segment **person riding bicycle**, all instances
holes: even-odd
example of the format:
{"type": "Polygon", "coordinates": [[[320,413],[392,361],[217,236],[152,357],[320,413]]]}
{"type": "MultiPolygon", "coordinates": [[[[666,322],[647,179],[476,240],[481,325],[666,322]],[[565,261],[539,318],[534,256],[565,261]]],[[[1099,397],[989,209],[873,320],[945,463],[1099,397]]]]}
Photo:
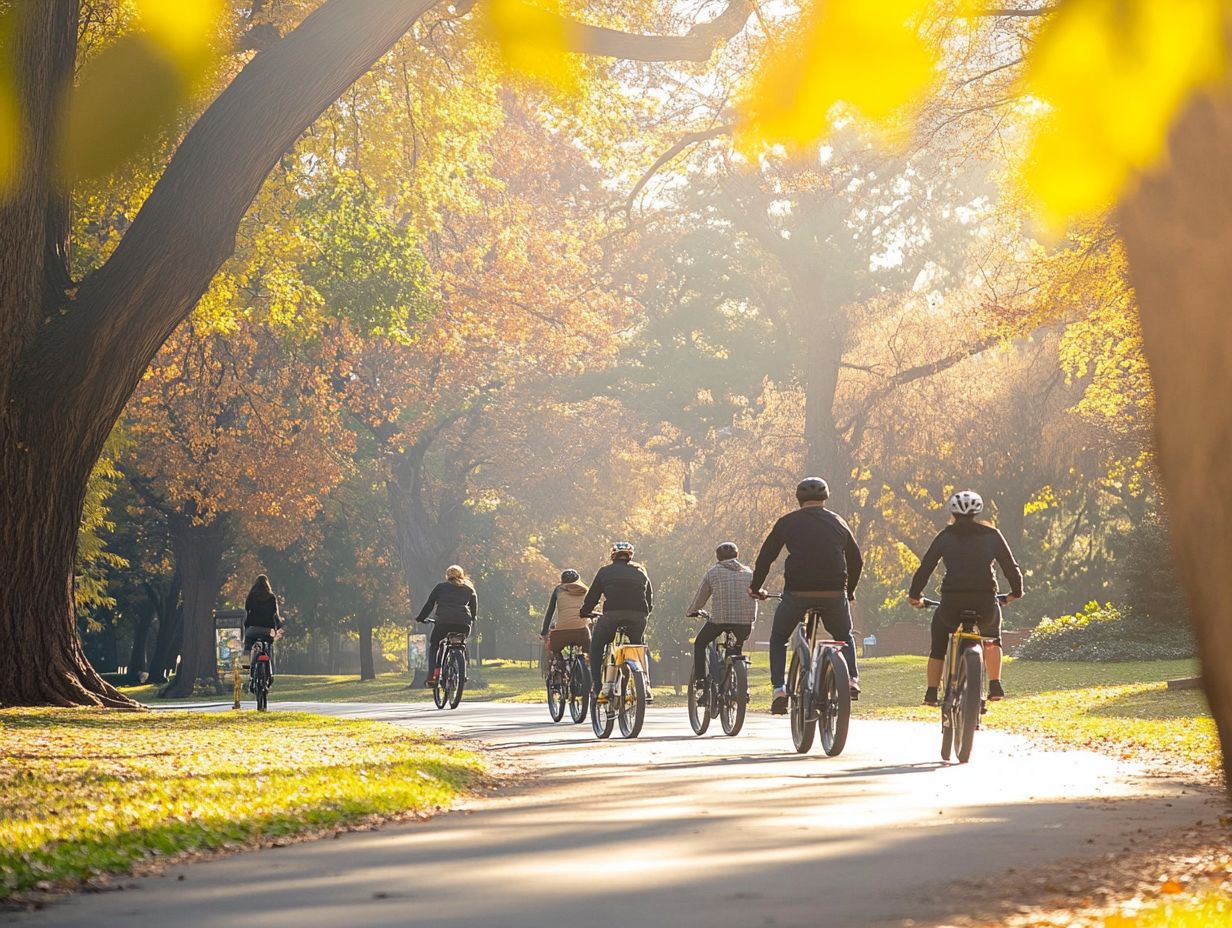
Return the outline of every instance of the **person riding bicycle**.
{"type": "Polygon", "coordinates": [[[713,596],[713,610],[694,641],[694,677],[698,705],[705,706],[707,697],[705,659],[709,645],[726,632],[734,633],[740,646],[747,640],[757,616],[757,600],[750,599],[747,593],[753,574],[753,570],[740,562],[737,545],[727,541],[717,547],[715,553],[717,562],[708,569],[687,612],[689,617],[696,617],[713,596]]]}
{"type": "Polygon", "coordinates": [[[245,617],[243,623],[243,658],[241,666],[246,668],[250,665],[251,652],[254,644],[258,641],[265,642],[272,665],[273,657],[273,646],[275,634],[284,624],[279,611],[279,604],[266,575],[261,574],[256,579],[246,598],[245,605],[245,617]]]}
{"type": "Polygon", "coordinates": [[[445,580],[434,587],[415,621],[425,623],[435,608],[435,623],[430,635],[428,652],[429,674],[425,686],[432,688],[439,678],[438,654],[440,642],[453,633],[469,636],[472,624],[477,614],[477,596],[474,587],[461,566],[451,565],[445,571],[445,580]]]}
{"type": "Polygon", "coordinates": [[[588,587],[580,581],[580,575],[576,570],[568,569],[561,572],[559,585],[554,588],[545,615],[540,636],[544,640],[546,649],[558,656],[564,648],[570,645],[576,645],[588,652],[591,644],[590,622],[580,614],[588,587]]]}
{"type": "Polygon", "coordinates": [[[1001,609],[997,598],[998,586],[993,563],[999,564],[1011,586],[1007,601],[1017,600],[1023,596],[1023,574],[1005,539],[997,529],[974,519],[983,509],[983,499],[972,490],[955,492],[948,500],[951,522],[934,538],[913,577],[908,594],[909,604],[924,609],[922,597],[925,586],[939,561],[944,561],[946,572],[941,584],[941,603],[934,613],[931,624],[931,640],[924,705],[936,706],[949,635],[959,628],[961,612],[973,610],[981,616],[978,622],[981,635],[994,640],[985,647],[985,662],[988,674],[988,699],[1001,700],[1005,695],[1001,680],[1001,609]]]}
{"type": "Polygon", "coordinates": [[[849,526],[842,518],[824,507],[830,493],[827,483],[821,478],[807,477],[797,485],[796,496],[800,508],[781,517],[768,534],[757,557],[747,595],[761,600],[769,596],[762,586],[783,547],[789,550],[784,569],[784,590],[781,602],[775,611],[769,645],[771,683],[773,690],[771,714],[786,714],[788,701],[785,685],[786,649],[791,635],[810,609],[818,611],[827,634],[843,644],[842,651],[849,670],[851,697],[858,700],[860,689],[852,631],[850,606],[863,566],[863,558],[849,526]]]}
{"type": "Polygon", "coordinates": [[[590,665],[592,669],[593,689],[599,704],[606,704],[606,695],[602,690],[603,678],[602,663],[605,649],[611,644],[619,630],[623,629],[632,644],[642,644],[648,617],[653,607],[653,591],[651,582],[644,568],[633,562],[634,546],[627,542],[614,542],[610,550],[611,563],[601,568],[596,574],[584,599],[580,612],[582,618],[592,618],[601,597],[604,601],[604,612],[593,627],[590,650],[590,665]]]}

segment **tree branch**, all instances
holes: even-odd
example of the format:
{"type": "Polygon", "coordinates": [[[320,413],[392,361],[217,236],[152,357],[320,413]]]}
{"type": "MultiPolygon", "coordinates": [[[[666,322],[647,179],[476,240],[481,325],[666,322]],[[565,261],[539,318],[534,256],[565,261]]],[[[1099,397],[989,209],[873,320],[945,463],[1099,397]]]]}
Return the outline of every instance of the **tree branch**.
{"type": "Polygon", "coordinates": [[[646,61],[706,61],[718,44],[735,36],[741,32],[753,11],[752,0],[730,0],[723,12],[708,22],[697,24],[684,36],[666,36],[634,34],[564,19],[573,31],[579,52],[595,56],[646,61]]]}
{"type": "Polygon", "coordinates": [[[731,133],[735,127],[735,123],[728,123],[686,134],[661,155],[642,176],[632,189],[626,201],[625,208],[626,215],[632,210],[634,200],[658,171],[682,152],[692,145],[731,133]]]}

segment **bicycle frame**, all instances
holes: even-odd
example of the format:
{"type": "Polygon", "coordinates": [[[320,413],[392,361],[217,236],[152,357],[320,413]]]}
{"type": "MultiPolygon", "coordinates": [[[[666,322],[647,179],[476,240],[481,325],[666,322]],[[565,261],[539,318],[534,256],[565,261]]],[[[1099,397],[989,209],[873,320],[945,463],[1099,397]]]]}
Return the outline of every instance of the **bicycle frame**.
{"type": "Polygon", "coordinates": [[[820,685],[819,671],[822,665],[822,651],[826,649],[837,650],[841,653],[844,643],[836,640],[817,638],[818,629],[823,628],[820,610],[809,608],[803,619],[793,632],[791,642],[793,650],[799,658],[802,673],[806,674],[806,692],[814,697],[819,691],[820,685]]]}

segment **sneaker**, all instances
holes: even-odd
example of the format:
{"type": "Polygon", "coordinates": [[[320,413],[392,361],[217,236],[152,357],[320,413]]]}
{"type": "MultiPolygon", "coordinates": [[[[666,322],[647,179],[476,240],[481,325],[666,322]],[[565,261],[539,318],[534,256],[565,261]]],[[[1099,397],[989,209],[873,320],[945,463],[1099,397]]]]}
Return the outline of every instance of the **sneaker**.
{"type": "Polygon", "coordinates": [[[773,690],[773,696],[770,712],[774,715],[783,715],[787,714],[788,704],[788,695],[784,687],[778,687],[773,690]]]}
{"type": "Polygon", "coordinates": [[[859,701],[861,690],[858,678],[855,678],[850,681],[850,697],[852,701],[859,701]]]}
{"type": "Polygon", "coordinates": [[[700,707],[706,707],[708,699],[708,689],[702,681],[694,684],[694,688],[696,695],[696,704],[700,707]]]}
{"type": "Polygon", "coordinates": [[[939,707],[938,691],[938,687],[928,687],[924,696],[923,705],[934,707],[939,707]]]}
{"type": "Polygon", "coordinates": [[[439,671],[436,671],[428,677],[424,684],[426,688],[434,688],[437,684],[439,680],[439,671]]]}
{"type": "Polygon", "coordinates": [[[998,701],[1005,698],[1005,693],[1002,684],[1000,680],[990,680],[988,686],[988,700],[993,701],[998,701]]]}

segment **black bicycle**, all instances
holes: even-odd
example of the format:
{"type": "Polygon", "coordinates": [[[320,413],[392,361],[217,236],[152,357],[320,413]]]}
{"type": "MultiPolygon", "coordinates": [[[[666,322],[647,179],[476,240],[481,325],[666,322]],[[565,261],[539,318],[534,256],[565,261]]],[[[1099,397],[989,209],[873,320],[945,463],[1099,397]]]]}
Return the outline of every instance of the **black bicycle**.
{"type": "Polygon", "coordinates": [[[546,683],[548,708],[550,716],[555,723],[563,718],[567,703],[573,724],[578,724],[585,720],[589,707],[591,679],[584,649],[580,645],[572,644],[563,648],[560,653],[550,652],[546,683]]]}
{"type": "Polygon", "coordinates": [[[250,659],[250,673],[249,688],[256,700],[256,707],[258,711],[268,711],[268,695],[272,685],[273,676],[270,643],[259,639],[253,643],[250,659]]]}
{"type": "MultiPolygon", "coordinates": [[[[691,727],[697,735],[705,734],[715,713],[719,716],[724,733],[730,737],[740,733],[746,714],[748,698],[748,659],[742,652],[742,646],[737,636],[729,630],[709,645],[706,652],[705,671],[702,690],[706,696],[705,705],[699,704],[695,670],[690,675],[688,698],[688,710],[691,727]]],[[[709,618],[708,612],[701,611],[697,614],[705,620],[709,618]]]]}
{"type": "MultiPolygon", "coordinates": [[[[437,678],[433,684],[433,697],[437,709],[456,709],[461,700],[465,686],[468,663],[467,636],[464,632],[450,632],[439,642],[436,665],[439,671],[437,678]]],[[[435,620],[428,620],[428,624],[435,624],[435,620]]]]}
{"type": "MultiPolygon", "coordinates": [[[[944,690],[940,705],[942,732],[941,758],[948,762],[953,751],[959,763],[968,763],[973,747],[974,733],[978,730],[980,717],[986,710],[984,691],[984,645],[996,641],[982,636],[977,628],[982,617],[978,610],[969,609],[959,612],[959,625],[949,636],[944,666],[944,690]]],[[[941,602],[924,598],[923,607],[938,608],[941,602]]],[[[999,593],[996,598],[1000,605],[1008,604],[1008,596],[999,593]]]]}

